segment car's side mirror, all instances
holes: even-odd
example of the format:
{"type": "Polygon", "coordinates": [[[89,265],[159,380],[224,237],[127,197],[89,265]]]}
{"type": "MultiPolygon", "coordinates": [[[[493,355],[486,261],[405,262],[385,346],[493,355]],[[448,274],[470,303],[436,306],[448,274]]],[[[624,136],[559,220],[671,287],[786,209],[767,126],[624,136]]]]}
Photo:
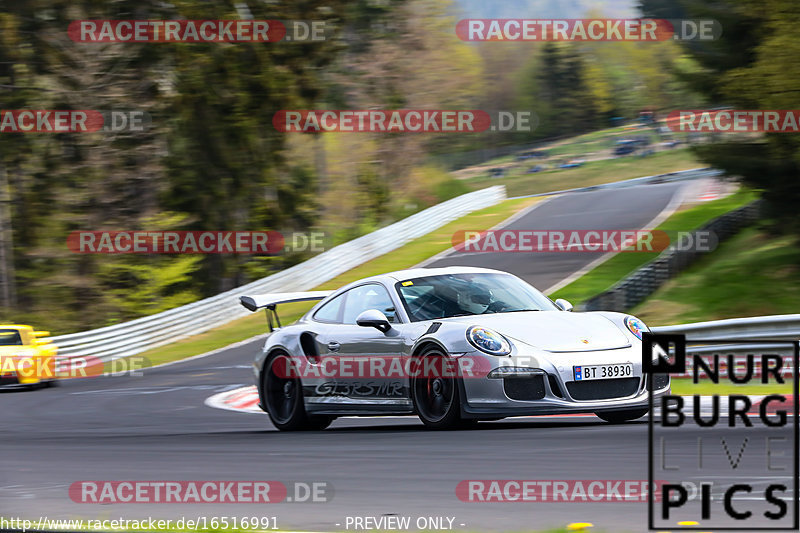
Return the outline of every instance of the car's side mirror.
{"type": "Polygon", "coordinates": [[[370,309],[362,312],[356,319],[357,325],[365,327],[373,327],[385,333],[391,329],[391,325],[385,315],[381,311],[374,309],[370,309]]]}
{"type": "Polygon", "coordinates": [[[557,299],[555,302],[556,306],[560,308],[563,311],[572,311],[573,309],[573,305],[568,301],[564,299],[557,299]]]}

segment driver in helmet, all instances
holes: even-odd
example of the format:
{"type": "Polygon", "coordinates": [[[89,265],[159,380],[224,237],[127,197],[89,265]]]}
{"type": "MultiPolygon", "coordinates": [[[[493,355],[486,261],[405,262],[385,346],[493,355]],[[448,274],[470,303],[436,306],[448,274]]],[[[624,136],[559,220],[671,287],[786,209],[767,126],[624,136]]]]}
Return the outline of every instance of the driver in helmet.
{"type": "Polygon", "coordinates": [[[482,284],[471,283],[463,290],[458,292],[458,304],[464,311],[473,314],[482,314],[486,312],[492,302],[492,293],[490,289],[482,284]]]}

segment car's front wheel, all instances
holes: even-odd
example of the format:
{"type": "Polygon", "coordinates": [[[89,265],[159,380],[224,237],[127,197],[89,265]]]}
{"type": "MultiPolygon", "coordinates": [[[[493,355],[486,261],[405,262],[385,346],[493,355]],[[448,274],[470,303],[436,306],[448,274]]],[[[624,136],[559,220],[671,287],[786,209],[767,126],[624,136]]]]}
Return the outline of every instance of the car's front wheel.
{"type": "Polygon", "coordinates": [[[450,367],[447,363],[448,355],[435,346],[425,350],[420,356],[419,372],[411,378],[411,397],[414,409],[425,426],[432,429],[451,429],[468,425],[468,421],[461,420],[461,401],[457,378],[446,370],[450,367]]]}
{"type": "Polygon", "coordinates": [[[299,378],[293,377],[288,370],[292,367],[290,357],[284,353],[277,353],[270,356],[266,363],[262,376],[262,396],[264,400],[267,413],[274,426],[283,431],[323,430],[333,421],[333,417],[323,416],[310,416],[306,413],[303,398],[302,384],[299,378]]]}
{"type": "Polygon", "coordinates": [[[646,415],[650,409],[646,408],[640,408],[638,409],[634,409],[600,412],[596,412],[595,415],[607,422],[616,424],[638,419],[646,415]]]}

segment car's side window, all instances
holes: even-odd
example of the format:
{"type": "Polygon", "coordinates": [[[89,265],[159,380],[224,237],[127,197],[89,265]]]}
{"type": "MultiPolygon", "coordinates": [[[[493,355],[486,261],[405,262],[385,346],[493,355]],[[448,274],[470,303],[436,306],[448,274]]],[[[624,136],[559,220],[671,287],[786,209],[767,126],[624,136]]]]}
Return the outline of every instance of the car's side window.
{"type": "Polygon", "coordinates": [[[10,329],[4,329],[0,331],[0,345],[23,345],[22,339],[21,339],[19,331],[10,329]]]}
{"type": "Polygon", "coordinates": [[[342,322],[345,324],[356,324],[356,319],[361,312],[371,309],[376,309],[382,312],[387,318],[389,322],[397,322],[396,309],[387,291],[382,285],[376,284],[367,284],[352,289],[347,292],[347,298],[344,306],[344,310],[342,322]]]}
{"type": "Polygon", "coordinates": [[[341,311],[345,298],[345,294],[342,294],[325,304],[313,314],[313,318],[318,321],[330,323],[341,323],[341,311]]]}

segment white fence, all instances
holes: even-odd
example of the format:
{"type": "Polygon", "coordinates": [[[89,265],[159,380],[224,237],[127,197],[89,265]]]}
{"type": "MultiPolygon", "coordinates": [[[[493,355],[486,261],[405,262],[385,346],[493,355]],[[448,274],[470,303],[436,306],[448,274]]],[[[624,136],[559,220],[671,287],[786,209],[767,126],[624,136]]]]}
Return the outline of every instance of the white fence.
{"type": "Polygon", "coordinates": [[[239,297],[244,294],[309,290],[355,267],[398,248],[467,214],[496,204],[506,198],[505,186],[500,185],[466,194],[429,208],[391,225],[333,248],[291,268],[212,297],[177,308],[127,322],[88,331],[52,337],[52,342],[59,347],[59,355],[66,358],[90,356],[105,361],[132,355],[203,332],[249,314],[239,303],[239,297]]]}

